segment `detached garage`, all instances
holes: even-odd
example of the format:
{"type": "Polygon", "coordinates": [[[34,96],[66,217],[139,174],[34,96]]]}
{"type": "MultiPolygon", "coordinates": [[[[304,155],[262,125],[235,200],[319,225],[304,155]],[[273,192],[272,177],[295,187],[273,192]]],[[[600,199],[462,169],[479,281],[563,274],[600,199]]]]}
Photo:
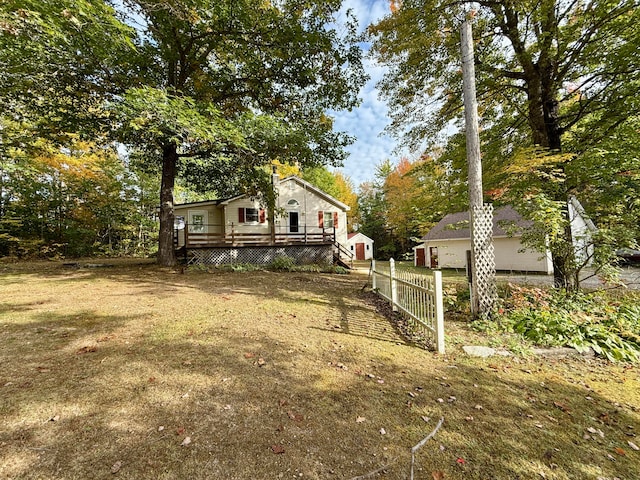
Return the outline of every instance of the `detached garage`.
{"type": "MultiPolygon", "coordinates": [[[[553,271],[550,252],[542,253],[527,249],[521,242],[522,230],[529,226],[530,222],[526,221],[510,206],[495,209],[493,219],[493,237],[495,253],[496,269],[506,271],[520,271],[539,272],[550,275],[553,271]]],[[[430,268],[449,268],[464,269],[466,265],[466,252],[471,249],[470,239],[469,212],[461,212],[446,216],[423,237],[424,243],[414,247],[414,253],[415,265],[430,268]]]]}
{"type": "Polygon", "coordinates": [[[348,234],[347,241],[347,247],[354,256],[354,260],[368,260],[373,259],[373,247],[374,241],[364,234],[356,232],[348,234]]]}

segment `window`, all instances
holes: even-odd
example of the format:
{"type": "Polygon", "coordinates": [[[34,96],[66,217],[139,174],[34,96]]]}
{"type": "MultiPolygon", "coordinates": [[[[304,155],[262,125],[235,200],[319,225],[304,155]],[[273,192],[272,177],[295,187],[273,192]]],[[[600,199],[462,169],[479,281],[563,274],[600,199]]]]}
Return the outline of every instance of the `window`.
{"type": "Polygon", "coordinates": [[[370,250],[370,246],[368,243],[366,246],[367,251],[368,250],[370,250]]]}
{"type": "Polygon", "coordinates": [[[299,203],[298,201],[294,199],[290,199],[287,203],[287,206],[291,208],[297,208],[299,207],[299,203]]]}
{"type": "Polygon", "coordinates": [[[204,215],[202,214],[192,214],[191,219],[191,232],[196,233],[203,233],[204,231],[204,215]]]}
{"type": "Polygon", "coordinates": [[[246,223],[253,222],[258,222],[259,218],[259,214],[258,209],[252,208],[246,208],[245,211],[245,221],[246,223]]]}
{"type": "Polygon", "coordinates": [[[354,250],[354,246],[352,244],[350,247],[351,252],[352,251],[354,250]]]}
{"type": "Polygon", "coordinates": [[[239,216],[239,223],[265,223],[266,219],[265,209],[249,208],[238,208],[239,216]]]}
{"type": "Polygon", "coordinates": [[[318,227],[326,229],[338,228],[338,212],[324,211],[319,211],[318,214],[318,227]]]}

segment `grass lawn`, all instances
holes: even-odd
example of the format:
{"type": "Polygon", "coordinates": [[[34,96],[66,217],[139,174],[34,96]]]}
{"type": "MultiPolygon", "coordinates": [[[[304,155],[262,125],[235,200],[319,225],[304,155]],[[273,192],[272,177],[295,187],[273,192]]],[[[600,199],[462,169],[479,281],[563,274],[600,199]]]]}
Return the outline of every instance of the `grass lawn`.
{"type": "Polygon", "coordinates": [[[44,263],[0,265],[0,479],[296,479],[409,478],[410,450],[444,417],[442,428],[417,454],[415,479],[640,479],[640,400],[640,367],[585,359],[502,358],[470,359],[461,352],[462,344],[490,341],[469,330],[461,320],[446,320],[448,353],[442,357],[408,344],[361,290],[366,278],[363,274],[341,275],[262,272],[230,273],[175,272],[150,265],[119,264],[111,268],[75,269],[44,263]]]}

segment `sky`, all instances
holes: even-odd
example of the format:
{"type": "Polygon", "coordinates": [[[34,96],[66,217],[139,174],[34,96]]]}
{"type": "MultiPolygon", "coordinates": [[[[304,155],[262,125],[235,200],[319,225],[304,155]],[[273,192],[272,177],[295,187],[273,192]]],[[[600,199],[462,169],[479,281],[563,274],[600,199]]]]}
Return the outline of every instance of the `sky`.
{"type": "MultiPolygon", "coordinates": [[[[347,148],[350,155],[339,170],[350,177],[356,187],[363,182],[373,180],[375,167],[387,158],[393,162],[397,162],[397,156],[393,152],[396,145],[395,140],[383,132],[386,126],[390,123],[385,102],[378,97],[377,82],[381,79],[384,72],[384,67],[376,64],[372,59],[364,58],[365,69],[370,78],[360,92],[361,104],[350,112],[333,112],[334,121],[334,129],[348,133],[356,138],[355,142],[347,148]]],[[[389,0],[345,0],[342,10],[351,9],[358,20],[360,31],[389,13],[389,0]]]]}

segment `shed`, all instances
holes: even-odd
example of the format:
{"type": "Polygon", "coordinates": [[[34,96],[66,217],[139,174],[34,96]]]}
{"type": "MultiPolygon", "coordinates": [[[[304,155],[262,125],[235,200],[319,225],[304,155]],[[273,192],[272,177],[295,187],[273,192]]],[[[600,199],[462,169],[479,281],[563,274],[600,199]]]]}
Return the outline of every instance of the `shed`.
{"type": "Polygon", "coordinates": [[[369,260],[373,259],[373,251],[374,241],[370,238],[362,233],[358,232],[349,233],[347,237],[347,247],[354,255],[354,259],[359,260],[369,260]]]}
{"type": "MultiPolygon", "coordinates": [[[[525,220],[512,206],[505,206],[495,209],[493,217],[493,235],[496,266],[496,270],[509,271],[524,271],[551,274],[553,270],[550,251],[542,253],[526,248],[521,241],[523,229],[530,226],[531,222],[525,220]]],[[[469,212],[460,212],[447,215],[422,238],[423,243],[414,247],[414,262],[416,266],[424,266],[430,268],[465,268],[467,251],[471,250],[469,216],[469,212]]]]}

